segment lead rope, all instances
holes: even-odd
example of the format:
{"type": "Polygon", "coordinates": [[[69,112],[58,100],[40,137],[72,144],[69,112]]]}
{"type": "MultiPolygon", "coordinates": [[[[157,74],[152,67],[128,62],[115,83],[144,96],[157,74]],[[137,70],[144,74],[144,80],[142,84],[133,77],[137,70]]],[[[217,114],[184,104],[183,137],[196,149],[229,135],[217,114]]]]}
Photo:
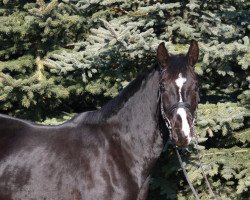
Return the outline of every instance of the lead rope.
{"type": "Polygon", "coordinates": [[[199,150],[197,149],[198,139],[197,135],[195,134],[194,133],[196,141],[195,143],[196,147],[196,149],[195,147],[198,156],[198,160],[202,174],[204,179],[205,179],[206,185],[209,191],[210,197],[211,200],[217,200],[217,199],[208,180],[207,176],[203,168],[203,166],[201,160],[201,156],[199,150]]]}
{"type": "Polygon", "coordinates": [[[178,157],[179,162],[185,177],[189,185],[189,186],[191,189],[193,193],[196,200],[200,200],[199,196],[198,196],[197,192],[193,186],[189,178],[186,170],[183,164],[183,162],[180,155],[178,150],[176,146],[174,145],[175,150],[178,157]]]}

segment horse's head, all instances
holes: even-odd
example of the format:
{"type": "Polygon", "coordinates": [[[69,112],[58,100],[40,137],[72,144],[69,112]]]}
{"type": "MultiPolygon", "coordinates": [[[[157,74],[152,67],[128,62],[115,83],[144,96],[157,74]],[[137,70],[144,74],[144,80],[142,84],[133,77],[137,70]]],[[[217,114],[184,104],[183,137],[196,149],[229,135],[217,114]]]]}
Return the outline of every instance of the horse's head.
{"type": "Polygon", "coordinates": [[[193,131],[193,124],[196,110],[198,105],[199,97],[198,92],[197,79],[196,75],[194,71],[194,66],[198,59],[199,52],[198,43],[194,40],[192,40],[187,55],[177,55],[173,56],[169,55],[165,47],[164,43],[162,43],[158,46],[157,53],[157,59],[161,69],[160,80],[161,109],[161,111],[163,118],[166,122],[170,131],[170,136],[175,144],[178,146],[184,147],[188,145],[194,135],[193,131]]]}

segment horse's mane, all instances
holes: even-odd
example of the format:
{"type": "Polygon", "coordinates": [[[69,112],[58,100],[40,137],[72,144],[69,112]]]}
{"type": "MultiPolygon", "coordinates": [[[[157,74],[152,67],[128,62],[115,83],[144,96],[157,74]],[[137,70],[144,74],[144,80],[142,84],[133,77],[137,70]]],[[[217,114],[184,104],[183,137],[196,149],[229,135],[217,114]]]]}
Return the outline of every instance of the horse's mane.
{"type": "Polygon", "coordinates": [[[92,124],[96,124],[104,122],[107,119],[118,112],[128,100],[128,99],[136,93],[140,88],[142,83],[147,79],[149,74],[154,71],[158,70],[159,66],[156,64],[149,68],[143,73],[137,76],[137,78],[130,82],[116,97],[112,99],[99,110],[86,112],[82,113],[75,117],[76,121],[79,116],[83,122],[83,123],[92,124]]]}

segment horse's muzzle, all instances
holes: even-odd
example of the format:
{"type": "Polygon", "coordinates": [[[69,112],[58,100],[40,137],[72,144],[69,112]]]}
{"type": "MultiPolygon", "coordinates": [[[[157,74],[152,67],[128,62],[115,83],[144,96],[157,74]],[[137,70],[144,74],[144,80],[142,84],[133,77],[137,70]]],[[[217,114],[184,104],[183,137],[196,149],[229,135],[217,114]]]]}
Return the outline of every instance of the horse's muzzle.
{"type": "Polygon", "coordinates": [[[186,136],[182,130],[181,130],[177,132],[176,131],[173,135],[173,139],[172,137],[174,143],[179,147],[186,147],[190,144],[192,137],[191,139],[191,134],[187,136],[186,136]]]}

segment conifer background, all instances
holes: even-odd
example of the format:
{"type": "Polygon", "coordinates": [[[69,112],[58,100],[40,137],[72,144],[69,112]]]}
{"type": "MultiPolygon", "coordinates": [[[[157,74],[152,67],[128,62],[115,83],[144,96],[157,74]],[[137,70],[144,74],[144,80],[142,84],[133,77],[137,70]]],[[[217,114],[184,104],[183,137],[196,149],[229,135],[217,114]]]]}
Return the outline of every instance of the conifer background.
{"type": "MultiPolygon", "coordinates": [[[[58,0],[46,1],[42,0],[32,1],[0,0],[0,112],[30,120],[50,124],[60,123],[68,119],[76,113],[99,108],[112,98],[142,71],[154,64],[157,45],[163,40],[171,53],[186,53],[191,39],[195,39],[199,42],[200,50],[200,58],[195,67],[200,79],[200,94],[201,98],[196,125],[196,131],[199,137],[199,148],[201,152],[201,159],[210,182],[219,199],[249,199],[250,179],[250,160],[249,143],[250,139],[249,118],[249,101],[250,95],[249,84],[250,46],[249,42],[250,24],[250,3],[246,0],[191,0],[187,1],[161,0],[157,1],[151,0],[140,1],[124,0],[58,0]]],[[[163,153],[153,172],[150,187],[149,199],[192,199],[192,195],[176,161],[176,156],[171,148],[163,153]]],[[[194,185],[198,189],[201,199],[210,199],[197,160],[197,155],[194,149],[191,154],[185,156],[186,167],[194,185]]]]}

